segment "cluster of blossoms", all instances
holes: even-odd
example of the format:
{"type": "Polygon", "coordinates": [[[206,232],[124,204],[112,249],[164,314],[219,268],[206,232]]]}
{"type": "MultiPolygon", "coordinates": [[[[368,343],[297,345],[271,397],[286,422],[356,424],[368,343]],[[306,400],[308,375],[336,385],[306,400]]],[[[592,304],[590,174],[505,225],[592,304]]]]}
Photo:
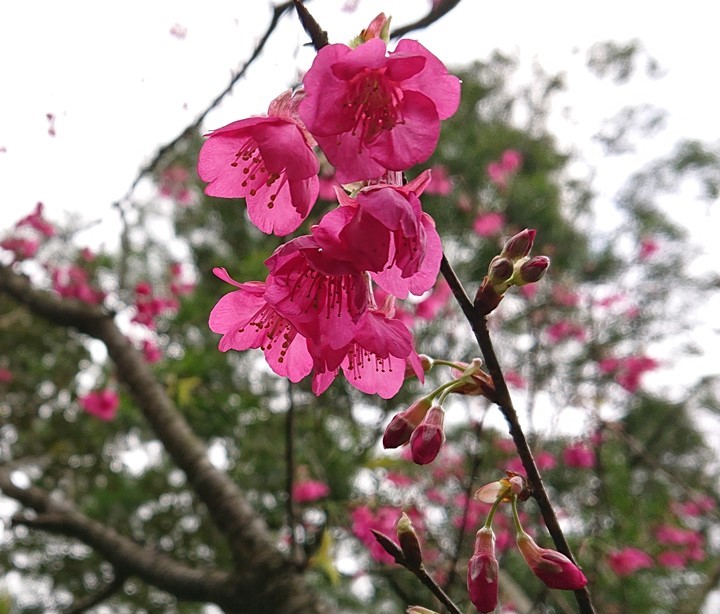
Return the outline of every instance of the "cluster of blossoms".
{"type": "Polygon", "coordinates": [[[197,169],[209,195],[245,199],[249,218],[261,231],[283,236],[296,230],[307,218],[318,196],[320,163],[314,149],[318,146],[335,171],[335,179],[349,189],[335,188],[339,206],[325,215],[307,234],[284,243],[266,260],[267,280],[238,283],[224,269],[216,268],[215,274],[238,289],[222,297],[210,314],[210,329],[222,335],[220,350],[261,348],[272,371],[295,382],[313,373],[312,390],[321,395],[341,370],[349,382],[363,392],[390,398],[397,393],[408,373],[423,379],[423,366],[415,349],[411,332],[396,312],[395,300],[425,293],[436,284],[443,250],[432,218],[421,209],[420,196],[430,181],[429,170],[405,184],[402,171],[427,160],[437,145],[441,121],[453,115],[459,104],[460,83],[437,58],[416,41],[402,40],[390,54],[387,49],[388,18],[380,14],[352,46],[333,44],[320,49],[299,90],[283,94],[270,104],[267,116],[239,120],[211,133],[201,149],[197,169]]]}
{"type": "Polygon", "coordinates": [[[35,256],[43,241],[56,235],[56,228],[43,217],[44,203],[38,202],[33,212],[19,220],[15,225],[15,232],[0,241],[0,248],[12,253],[14,261],[21,261],[29,259],[35,256]]]}
{"type": "Polygon", "coordinates": [[[493,504],[484,526],[477,531],[473,554],[468,565],[467,584],[471,600],[478,612],[485,613],[493,612],[498,604],[498,583],[499,567],[495,552],[495,537],[492,527],[493,518],[500,504],[507,501],[511,504],[515,530],[515,541],[521,554],[535,576],[544,582],[550,589],[575,590],[583,588],[587,583],[585,575],[573,562],[564,555],[556,551],[540,547],[522,527],[517,507],[518,499],[523,500],[529,496],[524,478],[509,471],[507,477],[483,487],[474,495],[477,500],[493,504]]]}
{"type": "Polygon", "coordinates": [[[109,421],[113,420],[117,412],[119,405],[119,397],[116,391],[109,388],[93,391],[79,398],[79,404],[88,413],[104,421],[109,421]]]}

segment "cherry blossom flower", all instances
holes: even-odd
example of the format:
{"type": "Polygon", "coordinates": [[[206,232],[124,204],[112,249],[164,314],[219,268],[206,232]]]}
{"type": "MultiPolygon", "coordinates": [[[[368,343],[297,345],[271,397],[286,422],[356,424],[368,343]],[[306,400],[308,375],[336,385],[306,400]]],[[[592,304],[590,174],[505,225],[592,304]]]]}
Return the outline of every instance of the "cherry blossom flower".
{"type": "Polygon", "coordinates": [[[317,198],[319,186],[318,179],[319,163],[312,149],[312,141],[296,115],[295,110],[301,94],[292,95],[288,91],[270,104],[267,117],[254,117],[234,122],[209,134],[200,151],[198,162],[198,175],[208,183],[205,194],[226,198],[245,197],[250,219],[262,232],[284,236],[297,229],[309,213],[317,198]]]}
{"type": "Polygon", "coordinates": [[[452,295],[452,291],[444,278],[440,278],[435,285],[430,295],[419,303],[417,305],[415,311],[416,316],[425,320],[431,321],[435,319],[447,304],[448,300],[452,295]]]}
{"type": "Polygon", "coordinates": [[[25,226],[31,227],[45,237],[50,237],[55,236],[56,230],[53,225],[48,222],[43,216],[44,206],[42,202],[38,202],[33,212],[16,223],[16,227],[19,228],[25,226]]]}
{"type": "Polygon", "coordinates": [[[261,282],[238,283],[231,278],[225,269],[215,267],[213,271],[216,276],[239,289],[222,296],[211,312],[208,324],[213,332],[224,334],[219,343],[219,349],[224,352],[230,349],[241,350],[252,348],[261,348],[269,365],[274,372],[296,383],[309,374],[312,368],[312,359],[308,351],[306,340],[297,331],[295,327],[268,304],[264,296],[265,284],[261,282]]]}
{"type": "Polygon", "coordinates": [[[657,563],[663,567],[673,569],[681,569],[687,566],[687,559],[681,552],[668,550],[660,553],[656,556],[657,563]]]}
{"type": "Polygon", "coordinates": [[[574,339],[583,342],[586,338],[586,329],[581,325],[575,322],[568,320],[561,320],[549,326],[545,330],[551,343],[556,344],[568,339],[574,339]]]}
{"type": "Polygon", "coordinates": [[[81,267],[74,265],[53,268],[51,274],[53,289],[64,298],[74,298],[87,303],[94,304],[98,304],[102,303],[105,297],[105,293],[92,287],[89,282],[87,272],[81,267]]]}
{"type": "Polygon", "coordinates": [[[652,557],[642,550],[631,547],[627,547],[620,550],[617,550],[610,553],[607,560],[608,564],[616,575],[620,577],[633,575],[637,570],[652,567],[654,563],[652,557]]]}
{"type": "Polygon", "coordinates": [[[10,370],[5,367],[0,367],[0,383],[6,384],[12,382],[13,378],[13,374],[10,370]]]}
{"type": "Polygon", "coordinates": [[[426,193],[442,196],[447,196],[453,191],[453,184],[446,167],[443,165],[437,164],[430,167],[432,179],[426,189],[426,193]]]}
{"type": "Polygon", "coordinates": [[[576,590],[584,587],[587,583],[587,579],[581,570],[564,555],[556,551],[539,547],[531,537],[523,531],[519,531],[516,537],[516,543],[523,557],[533,573],[550,588],[568,590],[576,590]]]}
{"type": "Polygon", "coordinates": [[[511,178],[517,173],[522,163],[522,154],[516,150],[510,149],[503,152],[500,161],[494,161],[488,164],[487,171],[490,180],[501,190],[505,190],[507,187],[511,178]]]}
{"type": "Polygon", "coordinates": [[[336,190],[341,206],[324,216],[320,223],[312,228],[313,237],[328,257],[351,259],[356,267],[374,274],[375,281],[388,292],[400,298],[405,298],[409,292],[421,294],[430,289],[436,282],[441,254],[439,249],[440,241],[431,218],[422,211],[419,196],[431,178],[427,171],[406,185],[373,185],[362,189],[355,198],[350,198],[341,190],[336,190]]]}
{"type": "Polygon", "coordinates": [[[392,398],[400,389],[405,379],[407,367],[411,368],[420,381],[424,381],[424,374],[420,360],[413,346],[412,334],[402,322],[393,318],[393,298],[391,297],[381,309],[369,309],[360,316],[352,338],[343,348],[333,349],[332,345],[320,344],[312,337],[308,342],[308,348],[314,360],[313,392],[318,395],[325,391],[341,369],[348,382],[359,390],[368,394],[377,394],[383,398],[392,398]]]}
{"type": "MultiPolygon", "coordinates": [[[[384,548],[380,545],[371,531],[371,529],[387,534],[394,533],[399,515],[398,509],[391,507],[380,507],[373,511],[368,506],[359,506],[351,512],[352,532],[368,549],[373,559],[379,562],[389,564],[394,562],[394,558],[386,552],[384,548]]],[[[406,510],[416,527],[422,528],[422,517],[413,508],[406,510]]]]}
{"type": "Polygon", "coordinates": [[[98,418],[104,421],[111,421],[116,415],[119,404],[119,398],[116,392],[110,389],[104,389],[97,391],[91,392],[79,398],[79,403],[84,410],[98,418]]]}
{"type": "Polygon", "coordinates": [[[502,213],[494,212],[480,213],[473,222],[473,229],[476,234],[484,238],[496,236],[501,232],[505,224],[505,217],[502,213]]]}
{"type": "Polygon", "coordinates": [[[638,258],[641,260],[647,260],[651,258],[660,248],[660,246],[656,240],[650,237],[646,237],[641,240],[639,249],[638,258]]]}
{"type": "Polygon", "coordinates": [[[142,349],[145,360],[149,363],[154,363],[160,361],[162,357],[162,353],[155,342],[150,340],[144,340],[142,345],[142,349]]]}
{"type": "Polygon", "coordinates": [[[387,170],[402,171],[428,159],[434,150],[439,137],[440,121],[454,115],[459,103],[460,82],[455,76],[449,75],[444,65],[417,41],[403,39],[388,56],[385,42],[379,38],[373,38],[353,49],[343,44],[332,44],[321,48],[303,80],[306,96],[300,103],[299,114],[329,160],[336,168],[339,181],[343,183],[380,177],[387,170]]]}
{"type": "Polygon", "coordinates": [[[329,486],[324,482],[316,480],[306,480],[295,484],[294,485],[292,491],[292,499],[297,503],[310,503],[326,497],[330,492],[329,486]]]}
{"type": "Polygon", "coordinates": [[[16,261],[26,260],[32,258],[37,252],[40,246],[40,241],[36,239],[27,238],[15,236],[11,236],[0,241],[0,248],[12,252],[16,261]]]}
{"type": "Polygon", "coordinates": [[[499,573],[498,562],[495,555],[495,537],[492,529],[484,527],[477,532],[475,542],[473,555],[468,562],[467,585],[471,601],[479,613],[489,613],[494,611],[498,603],[498,579],[499,573]]]}
{"type": "Polygon", "coordinates": [[[596,461],[595,452],[584,443],[576,443],[567,446],[563,452],[563,463],[568,467],[585,469],[594,467],[596,461]]]}

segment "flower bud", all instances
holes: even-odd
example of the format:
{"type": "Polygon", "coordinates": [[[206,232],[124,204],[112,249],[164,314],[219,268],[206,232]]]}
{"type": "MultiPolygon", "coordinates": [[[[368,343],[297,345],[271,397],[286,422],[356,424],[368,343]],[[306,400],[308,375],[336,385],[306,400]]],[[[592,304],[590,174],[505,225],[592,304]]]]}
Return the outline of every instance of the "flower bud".
{"type": "Polygon", "coordinates": [[[445,435],[443,429],[444,415],[444,411],[442,407],[437,404],[431,407],[422,423],[414,430],[410,439],[410,443],[413,462],[420,465],[424,465],[433,461],[437,456],[445,439],[445,435]]]}
{"type": "Polygon", "coordinates": [[[581,570],[564,555],[556,551],[539,547],[527,533],[520,531],[516,537],[516,541],[523,557],[534,574],[550,588],[568,590],[575,590],[583,588],[587,583],[587,579],[581,570]]]}
{"type": "Polygon", "coordinates": [[[550,259],[545,256],[535,256],[528,259],[520,265],[517,275],[515,276],[517,285],[524,285],[530,283],[534,283],[540,280],[544,275],[550,264],[550,259]]]}
{"type": "Polygon", "coordinates": [[[495,289],[501,292],[507,288],[506,283],[511,277],[514,271],[513,261],[507,257],[499,256],[495,256],[490,263],[488,270],[488,275],[489,281],[495,289]]]}
{"type": "Polygon", "coordinates": [[[484,527],[477,532],[473,554],[468,563],[467,584],[470,598],[473,604],[480,613],[490,613],[496,609],[498,602],[498,564],[495,554],[495,537],[492,529],[484,527]]]}
{"type": "Polygon", "coordinates": [[[400,547],[407,563],[413,569],[420,569],[422,566],[422,553],[420,543],[417,535],[407,514],[403,512],[397,524],[397,534],[400,547]]]}
{"type": "Polygon", "coordinates": [[[386,428],[383,437],[383,447],[387,449],[392,448],[396,448],[408,442],[416,428],[425,417],[432,404],[431,400],[425,397],[416,401],[406,410],[398,414],[396,414],[386,428]]]}
{"type": "Polygon", "coordinates": [[[525,229],[509,239],[505,244],[501,252],[500,256],[516,261],[520,258],[527,256],[532,248],[536,232],[534,229],[525,229]]]}

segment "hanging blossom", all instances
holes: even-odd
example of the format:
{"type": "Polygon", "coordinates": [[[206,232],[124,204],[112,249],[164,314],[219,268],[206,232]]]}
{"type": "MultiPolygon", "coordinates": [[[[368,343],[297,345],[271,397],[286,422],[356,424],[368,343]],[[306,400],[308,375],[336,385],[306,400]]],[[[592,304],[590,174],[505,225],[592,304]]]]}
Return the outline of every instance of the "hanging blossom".
{"type": "Polygon", "coordinates": [[[327,45],[320,50],[303,80],[306,96],[300,104],[299,114],[331,163],[336,167],[339,181],[343,183],[380,177],[387,170],[402,171],[427,160],[437,145],[440,129],[440,121],[453,115],[459,104],[460,80],[449,74],[442,62],[415,40],[401,40],[394,51],[388,54],[386,42],[376,36],[354,48],[341,44],[327,45]]]}
{"type": "Polygon", "coordinates": [[[79,404],[88,413],[104,421],[111,421],[116,415],[119,405],[119,398],[116,392],[110,388],[91,392],[79,398],[79,404]]]}
{"type": "Polygon", "coordinates": [[[249,218],[259,229],[268,234],[285,235],[295,231],[308,215],[317,199],[319,188],[319,163],[312,149],[314,142],[297,115],[297,106],[303,95],[302,90],[293,94],[287,91],[270,104],[267,117],[254,117],[234,122],[210,133],[199,154],[198,175],[209,184],[204,190],[207,195],[228,198],[246,198],[249,218]]]}

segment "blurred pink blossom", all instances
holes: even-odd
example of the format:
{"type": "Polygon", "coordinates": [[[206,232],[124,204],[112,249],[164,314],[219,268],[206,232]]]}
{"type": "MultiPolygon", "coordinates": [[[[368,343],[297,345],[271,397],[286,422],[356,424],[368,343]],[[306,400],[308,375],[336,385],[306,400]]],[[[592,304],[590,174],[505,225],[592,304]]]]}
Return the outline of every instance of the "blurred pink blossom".
{"type": "Polygon", "coordinates": [[[315,480],[307,480],[294,484],[292,492],[292,498],[297,503],[308,503],[316,501],[325,497],[330,493],[330,488],[326,483],[315,480]]]}
{"type": "Polygon", "coordinates": [[[487,173],[491,181],[501,190],[505,190],[511,179],[518,171],[522,163],[522,154],[516,150],[510,149],[503,152],[500,161],[494,161],[488,164],[487,173]]]}
{"type": "Polygon", "coordinates": [[[119,398],[116,392],[110,388],[92,392],[79,398],[79,404],[87,412],[104,421],[110,421],[115,417],[119,404],[119,398]]]}
{"type": "Polygon", "coordinates": [[[505,223],[505,218],[502,213],[494,212],[490,212],[488,213],[482,213],[477,216],[473,224],[473,230],[480,236],[485,238],[495,236],[500,233],[505,223]]]}
{"type": "Polygon", "coordinates": [[[629,547],[612,552],[608,557],[608,563],[615,574],[621,577],[633,575],[637,570],[652,567],[653,563],[653,559],[645,552],[639,549],[631,547],[629,547]]]}
{"type": "Polygon", "coordinates": [[[660,248],[659,243],[654,239],[650,237],[642,239],[640,243],[638,258],[641,260],[647,260],[653,256],[660,248]]]}
{"type": "Polygon", "coordinates": [[[441,196],[447,196],[452,192],[453,184],[445,166],[441,165],[435,165],[431,167],[431,181],[424,192],[427,194],[433,194],[441,196]]]}
{"type": "Polygon", "coordinates": [[[4,367],[0,367],[0,383],[10,383],[13,379],[13,373],[8,369],[4,367]]]}
{"type": "Polygon", "coordinates": [[[566,466],[574,468],[582,468],[586,469],[595,466],[595,452],[584,443],[580,442],[567,446],[563,452],[563,461],[566,466]]]}

